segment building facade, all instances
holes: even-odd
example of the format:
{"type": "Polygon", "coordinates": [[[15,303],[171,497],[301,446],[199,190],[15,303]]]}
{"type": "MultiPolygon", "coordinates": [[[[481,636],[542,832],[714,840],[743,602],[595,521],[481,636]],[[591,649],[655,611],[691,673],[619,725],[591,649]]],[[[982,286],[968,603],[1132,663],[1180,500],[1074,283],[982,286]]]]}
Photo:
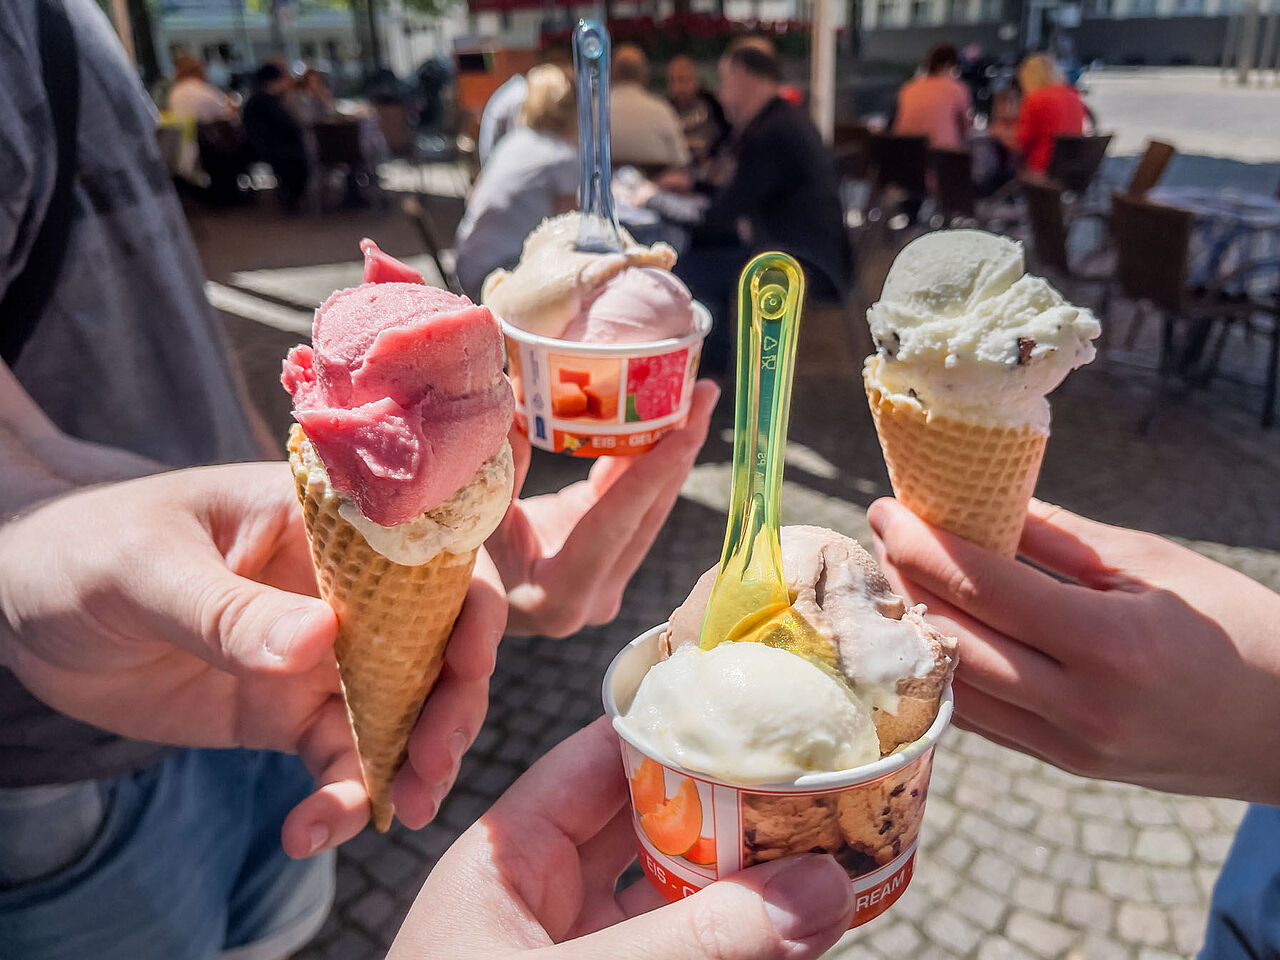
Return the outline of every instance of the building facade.
{"type": "MultiPolygon", "coordinates": [[[[183,53],[200,57],[215,74],[250,70],[282,50],[287,59],[339,72],[349,68],[358,71],[362,37],[368,30],[367,19],[355,17],[346,5],[302,0],[276,3],[276,16],[271,14],[272,3],[259,0],[162,0],[153,23],[157,53],[162,73],[171,73],[173,57],[183,53]]],[[[403,10],[398,0],[380,6],[377,21],[379,45],[384,63],[403,77],[429,57],[450,53],[454,38],[468,31],[466,5],[459,4],[444,17],[425,17],[403,10]]]]}
{"type": "MultiPolygon", "coordinates": [[[[863,55],[870,59],[903,62],[918,60],[934,43],[975,44],[990,56],[1014,56],[1021,50],[1049,48],[1068,58],[1087,63],[1097,60],[1110,65],[1220,65],[1247,0],[1085,0],[1081,3],[1066,3],[1055,0],[863,0],[860,19],[863,55]]],[[[1267,15],[1268,0],[1262,0],[1263,15],[1267,15]]]]}

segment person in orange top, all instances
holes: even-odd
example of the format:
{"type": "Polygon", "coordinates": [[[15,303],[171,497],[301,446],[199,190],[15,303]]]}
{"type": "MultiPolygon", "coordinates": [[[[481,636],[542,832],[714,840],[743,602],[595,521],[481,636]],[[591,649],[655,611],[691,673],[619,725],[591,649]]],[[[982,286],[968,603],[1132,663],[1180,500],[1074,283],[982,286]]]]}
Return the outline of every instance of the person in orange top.
{"type": "Polygon", "coordinates": [[[1053,153],[1055,137],[1060,135],[1079,136],[1083,134],[1088,112],[1078,92],[1068,83],[1055,61],[1049,55],[1040,53],[1028,56],[1019,69],[1019,83],[1024,94],[1015,135],[1015,145],[1022,155],[1027,172],[1041,175],[1047,172],[1053,153]]]}
{"type": "Polygon", "coordinates": [[[945,149],[960,149],[967,138],[973,115],[971,95],[968,89],[957,77],[960,61],[955,48],[949,45],[938,45],[931,49],[925,61],[925,73],[914,78],[900,89],[893,133],[906,136],[927,136],[931,147],[945,149]]]}

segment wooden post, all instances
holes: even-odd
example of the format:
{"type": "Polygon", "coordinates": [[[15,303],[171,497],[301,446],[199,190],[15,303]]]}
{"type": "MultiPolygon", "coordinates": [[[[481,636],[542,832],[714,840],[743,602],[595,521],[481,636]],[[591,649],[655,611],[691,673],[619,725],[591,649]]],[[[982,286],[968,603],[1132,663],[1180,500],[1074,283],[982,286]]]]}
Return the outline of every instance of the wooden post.
{"type": "Polygon", "coordinates": [[[834,122],[836,31],[831,4],[833,0],[812,0],[811,41],[810,106],[812,119],[824,141],[828,144],[833,142],[834,122]]]}
{"type": "Polygon", "coordinates": [[[1258,64],[1260,70],[1275,70],[1276,66],[1275,51],[1275,45],[1277,34],[1278,20],[1280,20],[1280,0],[1271,0],[1263,35],[1258,64]]]}
{"type": "Polygon", "coordinates": [[[1258,38],[1259,10],[1259,0],[1247,0],[1242,24],[1237,61],[1237,82],[1241,85],[1248,85],[1250,73],[1254,64],[1258,38]]]}
{"type": "Polygon", "coordinates": [[[1229,74],[1233,64],[1235,55],[1239,30],[1240,18],[1239,14],[1232,14],[1227,17],[1224,34],[1223,49],[1221,60],[1221,81],[1224,83],[1228,82],[1229,74]]]}

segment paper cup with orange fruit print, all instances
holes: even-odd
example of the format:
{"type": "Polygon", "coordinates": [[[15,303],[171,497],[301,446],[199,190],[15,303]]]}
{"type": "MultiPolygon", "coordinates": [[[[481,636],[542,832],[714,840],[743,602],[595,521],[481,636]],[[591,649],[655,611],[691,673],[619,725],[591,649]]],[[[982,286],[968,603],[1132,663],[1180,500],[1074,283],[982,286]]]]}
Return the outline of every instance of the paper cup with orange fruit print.
{"type": "Polygon", "coordinates": [[[651,449],[664,434],[685,425],[689,415],[703,341],[711,329],[711,316],[704,306],[694,302],[695,329],[683,337],[645,343],[585,343],[545,338],[502,322],[510,378],[516,398],[515,424],[536,448],[583,457],[635,455],[651,449]]]}
{"type": "MultiPolygon", "coordinates": [[[[949,689],[944,693],[936,719],[922,738],[879,760],[850,770],[808,774],[789,782],[743,786],[685,768],[660,754],[653,745],[620,732],[622,763],[629,782],[640,858],[644,872],[655,888],[672,903],[751,865],[805,852],[828,852],[846,868],[855,892],[854,928],[880,915],[902,896],[911,880],[935,745],[950,723],[953,701],[949,689]]],[[[666,628],[665,624],[638,637],[616,656],[605,676],[603,693],[605,710],[614,721],[627,710],[647,670],[660,660],[659,638],[666,628]]]]}

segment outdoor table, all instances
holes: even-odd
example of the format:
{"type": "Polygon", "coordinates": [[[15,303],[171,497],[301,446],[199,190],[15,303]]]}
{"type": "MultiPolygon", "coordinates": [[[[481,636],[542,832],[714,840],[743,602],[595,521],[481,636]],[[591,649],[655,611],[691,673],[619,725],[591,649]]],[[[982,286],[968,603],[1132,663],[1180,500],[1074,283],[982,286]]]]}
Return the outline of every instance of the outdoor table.
{"type": "Polygon", "coordinates": [[[700,222],[709,200],[698,194],[680,194],[654,189],[652,183],[633,167],[624,166],[614,172],[612,191],[618,220],[638,242],[648,245],[661,241],[670,244],[679,255],[686,251],[690,237],[690,228],[700,222]]]}
{"type": "MultiPolygon", "coordinates": [[[[1280,199],[1260,194],[1248,193],[1231,188],[1187,187],[1156,187],[1147,194],[1149,201],[1186,210],[1195,216],[1189,263],[1189,283],[1194,287],[1209,288],[1221,283],[1235,270],[1244,265],[1269,260],[1280,264],[1280,199]]],[[[1244,284],[1228,282],[1223,285],[1223,292],[1231,294],[1245,293],[1244,284]]]]}

